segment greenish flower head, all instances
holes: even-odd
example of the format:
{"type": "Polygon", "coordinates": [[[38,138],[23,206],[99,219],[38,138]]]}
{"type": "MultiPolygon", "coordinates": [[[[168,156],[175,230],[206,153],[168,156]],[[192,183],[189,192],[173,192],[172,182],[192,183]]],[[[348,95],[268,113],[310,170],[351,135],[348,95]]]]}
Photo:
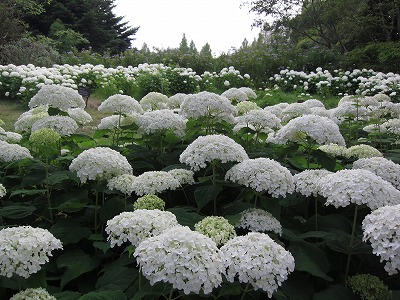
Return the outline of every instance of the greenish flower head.
{"type": "Polygon", "coordinates": [[[392,299],[392,293],[389,289],[378,277],[368,274],[358,274],[347,279],[348,286],[352,289],[353,293],[357,294],[363,300],[388,300],[392,299]]]}
{"type": "Polygon", "coordinates": [[[5,123],[1,118],[0,120],[0,127],[4,126],[5,124],[5,123]]]}
{"type": "Polygon", "coordinates": [[[42,128],[38,130],[33,132],[30,137],[29,140],[32,145],[39,148],[44,147],[48,147],[53,146],[61,139],[61,135],[57,132],[49,128],[42,128]]]}
{"type": "Polygon", "coordinates": [[[153,209],[164,210],[165,208],[165,201],[155,195],[146,195],[137,199],[133,205],[135,210],[140,209],[155,210],[153,209]]]}
{"type": "Polygon", "coordinates": [[[6,189],[1,183],[0,185],[0,198],[4,197],[6,194],[6,189]]]}
{"type": "Polygon", "coordinates": [[[195,230],[204,235],[212,239],[217,245],[217,246],[225,244],[229,240],[235,237],[236,233],[233,225],[230,224],[227,219],[217,216],[208,216],[199,222],[195,224],[195,230]]]}

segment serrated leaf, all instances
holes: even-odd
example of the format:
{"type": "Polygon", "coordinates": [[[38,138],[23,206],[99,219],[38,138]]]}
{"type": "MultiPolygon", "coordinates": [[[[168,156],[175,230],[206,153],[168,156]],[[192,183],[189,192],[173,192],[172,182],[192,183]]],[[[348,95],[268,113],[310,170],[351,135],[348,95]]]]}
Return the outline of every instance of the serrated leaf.
{"type": "Polygon", "coordinates": [[[194,193],[194,196],[197,204],[198,210],[199,211],[206,206],[209,202],[216,201],[218,195],[222,190],[222,186],[220,185],[210,185],[212,186],[207,186],[197,187],[194,193]]]}
{"type": "Polygon", "coordinates": [[[123,267],[118,268],[113,268],[108,270],[100,277],[98,279],[95,286],[96,290],[119,290],[123,291],[127,289],[135,280],[139,274],[133,272],[132,268],[123,267]]]}
{"type": "Polygon", "coordinates": [[[243,291],[241,286],[239,282],[235,281],[236,282],[230,283],[228,282],[223,284],[223,285],[217,297],[218,298],[228,295],[232,296],[233,295],[240,295],[242,292],[243,291]]]}
{"type": "Polygon", "coordinates": [[[86,238],[90,236],[91,232],[90,228],[85,227],[81,227],[77,221],[69,219],[61,219],[48,230],[57,238],[60,239],[63,245],[79,242],[82,238],[86,238]]]}
{"type": "Polygon", "coordinates": [[[341,299],[352,300],[356,300],[359,298],[353,294],[351,290],[342,285],[340,285],[336,284],[329,287],[325,290],[322,291],[315,294],[312,299],[315,300],[336,300],[341,299]]]}
{"type": "Polygon", "coordinates": [[[114,291],[97,291],[86,294],[80,297],[79,300],[126,300],[127,296],[121,291],[117,290],[112,290],[114,291]]]}
{"type": "Polygon", "coordinates": [[[20,219],[28,216],[32,214],[36,209],[36,207],[32,206],[31,206],[9,205],[11,206],[7,206],[0,208],[0,216],[11,219],[20,219]]]}
{"type": "Polygon", "coordinates": [[[190,210],[192,209],[188,209],[177,207],[173,208],[168,209],[168,211],[172,212],[176,217],[179,224],[185,226],[187,226],[191,228],[194,228],[194,224],[202,220],[203,216],[197,213],[190,210]]]}
{"type": "Polygon", "coordinates": [[[19,189],[21,190],[16,190],[10,193],[10,198],[17,195],[22,196],[28,195],[29,196],[41,194],[47,193],[45,189],[33,189],[35,190],[19,189]]]}
{"type": "Polygon", "coordinates": [[[58,300],[78,300],[81,296],[82,294],[78,292],[67,291],[63,291],[65,292],[51,294],[58,300]]]}

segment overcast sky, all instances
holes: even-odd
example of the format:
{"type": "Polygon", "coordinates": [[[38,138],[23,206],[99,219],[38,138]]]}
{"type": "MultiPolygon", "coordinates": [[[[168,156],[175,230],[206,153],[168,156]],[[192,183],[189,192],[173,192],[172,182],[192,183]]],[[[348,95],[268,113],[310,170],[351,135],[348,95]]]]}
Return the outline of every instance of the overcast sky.
{"type": "Polygon", "coordinates": [[[248,7],[240,8],[240,4],[245,1],[241,0],[114,0],[116,7],[113,12],[118,16],[124,16],[123,21],[128,21],[130,26],[134,27],[141,26],[135,37],[137,39],[132,42],[132,46],[140,49],[145,42],[151,50],[152,47],[165,48],[177,48],[182,39],[184,32],[189,43],[193,40],[198,51],[208,42],[210,44],[213,54],[218,55],[222,52],[227,53],[231,47],[239,48],[245,37],[250,42],[259,36],[260,28],[250,28],[255,16],[248,13],[248,7]]]}

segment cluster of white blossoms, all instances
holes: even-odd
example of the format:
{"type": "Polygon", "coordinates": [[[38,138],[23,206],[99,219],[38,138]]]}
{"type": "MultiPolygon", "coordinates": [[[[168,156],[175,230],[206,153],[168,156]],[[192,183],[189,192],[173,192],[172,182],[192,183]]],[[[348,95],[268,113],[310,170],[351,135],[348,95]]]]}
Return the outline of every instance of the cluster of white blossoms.
{"type": "Polygon", "coordinates": [[[178,168],[179,169],[173,169],[168,171],[169,174],[179,181],[181,185],[187,184],[191,184],[195,183],[194,176],[194,172],[190,170],[178,168]]]}
{"type": "Polygon", "coordinates": [[[75,90],[71,88],[63,86],[57,85],[44,85],[31,99],[28,104],[29,108],[33,108],[42,105],[47,105],[51,107],[56,108],[62,111],[67,112],[68,109],[73,108],[85,108],[85,102],[80,94],[75,90]]]}
{"type": "Polygon", "coordinates": [[[3,184],[0,183],[0,198],[4,197],[5,196],[7,192],[6,189],[3,184]]]}
{"type": "Polygon", "coordinates": [[[48,111],[48,106],[46,105],[42,105],[31,109],[30,110],[25,112],[20,115],[14,124],[14,129],[18,132],[31,132],[32,125],[38,120],[43,118],[47,116],[49,116],[48,111]]]}
{"type": "Polygon", "coordinates": [[[32,125],[31,132],[34,132],[42,128],[48,128],[52,129],[60,134],[60,135],[65,136],[69,136],[75,132],[78,128],[79,127],[76,121],[72,118],[68,116],[55,115],[53,116],[47,116],[42,118],[38,120],[34,123],[32,125]]]}
{"type": "Polygon", "coordinates": [[[241,217],[239,221],[235,226],[235,227],[244,229],[248,230],[252,232],[274,232],[275,234],[282,235],[282,227],[280,223],[273,215],[266,211],[261,209],[255,208],[249,208],[241,213],[241,217]]]}
{"type": "Polygon", "coordinates": [[[343,156],[345,157],[346,155],[347,148],[344,146],[333,143],[329,143],[329,144],[322,145],[318,147],[318,149],[334,157],[343,156]]]}
{"type": "Polygon", "coordinates": [[[93,120],[90,114],[86,112],[83,108],[71,108],[67,110],[68,115],[73,119],[79,124],[81,125],[85,125],[89,123],[93,120]]]}
{"type": "Polygon", "coordinates": [[[22,135],[18,133],[14,132],[5,131],[4,129],[0,127],[0,140],[7,141],[5,142],[12,143],[19,143],[21,140],[22,139],[22,135]]]}
{"type": "Polygon", "coordinates": [[[133,206],[134,210],[141,209],[153,210],[154,209],[162,210],[162,212],[165,208],[165,201],[155,195],[146,195],[141,197],[140,197],[134,202],[133,206]]]}
{"type": "Polygon", "coordinates": [[[382,132],[386,132],[391,133],[396,135],[400,135],[400,118],[393,118],[395,119],[391,119],[381,124],[380,129],[381,127],[382,132]]]}
{"type": "Polygon", "coordinates": [[[155,194],[160,193],[166,190],[174,190],[181,186],[180,181],[172,176],[170,173],[163,171],[148,171],[136,177],[132,184],[132,188],[136,195],[140,196],[148,194],[155,194]]]}
{"type": "Polygon", "coordinates": [[[29,140],[30,144],[38,149],[43,149],[43,147],[56,149],[57,148],[57,144],[60,140],[61,139],[61,135],[57,132],[52,129],[48,128],[42,128],[36,131],[35,131],[30,135],[29,140]]]}
{"type": "Polygon", "coordinates": [[[117,190],[123,193],[123,194],[130,195],[133,193],[133,183],[136,178],[137,177],[131,174],[121,174],[123,175],[116,176],[108,180],[107,184],[107,188],[111,190],[117,190]]]}
{"type": "Polygon", "coordinates": [[[294,175],[295,191],[307,197],[313,195],[315,198],[319,192],[318,188],[319,186],[319,180],[325,176],[333,173],[329,171],[324,169],[308,169],[294,175]]]}
{"type": "Polygon", "coordinates": [[[131,212],[123,212],[109,220],[107,222],[105,230],[108,235],[108,241],[110,242],[110,246],[113,247],[116,245],[120,246],[125,242],[129,242],[136,247],[144,240],[151,237],[159,235],[166,230],[178,225],[177,219],[173,213],[156,209],[137,209],[131,212]]]}
{"type": "Polygon", "coordinates": [[[254,159],[250,159],[244,160],[234,166],[226,172],[225,179],[247,186],[258,192],[268,192],[273,197],[277,198],[281,196],[285,197],[287,193],[292,193],[294,190],[294,182],[293,177],[289,170],[276,161],[268,158],[256,158],[254,159]]]}
{"type": "Polygon", "coordinates": [[[50,295],[45,289],[41,288],[29,288],[19,292],[11,297],[10,300],[57,300],[54,296],[50,295]]]}
{"type": "Polygon", "coordinates": [[[227,279],[232,283],[237,276],[239,282],[246,283],[250,283],[256,290],[260,289],[267,292],[269,299],[287,277],[289,273],[294,272],[295,262],[291,253],[278,244],[266,234],[262,233],[251,232],[244,236],[238,236],[228,241],[221,249],[225,256],[225,264],[227,267],[227,279]]]}
{"type": "Polygon", "coordinates": [[[132,167],[124,156],[118,152],[110,148],[104,147],[96,147],[84,151],[78,155],[74,160],[73,158],[68,170],[76,172],[82,183],[84,183],[88,180],[108,180],[116,176],[124,174],[132,174],[132,167]]]}
{"type": "Polygon", "coordinates": [[[304,105],[310,108],[314,108],[318,107],[321,108],[325,108],[325,105],[320,100],[316,99],[307,99],[307,100],[303,102],[303,106],[304,105]]]}
{"type": "Polygon", "coordinates": [[[324,176],[319,182],[319,186],[318,188],[321,195],[327,198],[325,205],[334,205],[336,208],[341,207],[345,207],[353,203],[359,205],[363,205],[364,204],[373,210],[388,205],[395,205],[400,203],[400,191],[396,189],[393,185],[370,171],[362,169],[346,169],[324,176]]]}
{"type": "Polygon", "coordinates": [[[161,93],[155,92],[150,92],[142,98],[139,102],[141,106],[144,111],[150,111],[155,110],[166,109],[169,101],[169,98],[165,95],[161,93]]]}
{"type": "Polygon", "coordinates": [[[366,107],[362,106],[357,106],[350,102],[345,102],[345,103],[338,105],[336,108],[332,109],[332,116],[341,122],[342,122],[349,119],[354,120],[364,120],[368,119],[368,114],[369,112],[366,107]]]}
{"type": "Polygon", "coordinates": [[[196,231],[210,238],[215,242],[218,247],[224,244],[229,240],[236,236],[236,234],[234,226],[230,224],[228,220],[223,217],[217,216],[207,216],[200,221],[196,223],[194,227],[196,231]]]}
{"type": "Polygon", "coordinates": [[[221,285],[225,271],[224,258],[223,254],[212,240],[200,233],[183,226],[176,226],[158,235],[147,239],[140,243],[134,253],[143,275],[149,280],[151,285],[161,281],[172,284],[173,288],[181,290],[186,294],[193,293],[199,294],[201,291],[207,294],[211,293],[213,289],[221,285]]]}
{"type": "Polygon", "coordinates": [[[292,103],[283,108],[281,113],[282,117],[281,118],[282,122],[287,122],[291,120],[292,119],[300,117],[304,115],[308,115],[312,113],[311,112],[310,108],[302,103],[292,103]]]}
{"type": "Polygon", "coordinates": [[[332,120],[326,117],[314,115],[303,115],[305,116],[298,117],[291,120],[274,134],[269,134],[267,141],[277,144],[285,144],[289,141],[296,142],[301,142],[305,140],[307,136],[316,141],[316,143],[320,145],[333,143],[344,146],[345,145],[345,141],[339,130],[339,126],[332,120]]]}
{"type": "Polygon", "coordinates": [[[116,114],[120,114],[125,115],[129,114],[134,113],[142,114],[144,112],[139,102],[132,97],[127,95],[116,94],[111,96],[110,96],[102,102],[98,108],[98,110],[102,112],[106,112],[116,114]]]}
{"type": "Polygon", "coordinates": [[[98,125],[98,129],[108,129],[113,130],[121,127],[122,126],[128,126],[138,122],[138,121],[140,114],[132,113],[133,114],[125,115],[113,115],[105,117],[100,120],[100,124],[98,125]]]}
{"type": "Polygon", "coordinates": [[[359,159],[361,158],[382,157],[383,155],[379,150],[369,145],[363,144],[358,144],[360,145],[355,145],[348,148],[345,152],[345,157],[349,158],[354,157],[359,159]]]}
{"type": "Polygon", "coordinates": [[[243,147],[232,139],[224,135],[217,134],[213,135],[200,136],[190,144],[187,147],[180,155],[180,162],[189,165],[195,172],[207,166],[207,162],[209,163],[215,160],[221,161],[222,163],[231,162],[240,162],[248,158],[248,155],[243,147]]]}
{"type": "Polygon", "coordinates": [[[146,112],[138,118],[138,122],[137,123],[139,127],[138,132],[143,133],[148,135],[159,132],[162,132],[166,130],[172,130],[177,137],[183,137],[185,134],[187,120],[181,116],[168,109],[160,109],[162,110],[157,110],[146,112]]]}
{"type": "Polygon", "coordinates": [[[26,148],[17,144],[11,144],[5,141],[0,141],[0,162],[10,162],[19,160],[27,158],[33,158],[31,154],[30,153],[29,149],[26,148]]]}
{"type": "Polygon", "coordinates": [[[370,214],[366,216],[362,223],[363,235],[363,241],[370,241],[373,251],[373,253],[381,258],[381,262],[386,261],[384,268],[388,273],[390,275],[397,274],[400,269],[400,258],[399,254],[400,236],[399,234],[400,230],[400,204],[390,206],[386,206],[376,209],[370,214]]]}
{"type": "Polygon", "coordinates": [[[246,113],[241,116],[235,118],[235,123],[238,125],[242,125],[246,127],[253,126],[257,132],[264,132],[268,133],[280,128],[281,128],[281,124],[280,119],[273,114],[268,111],[260,109],[262,110],[252,110],[246,113]]]}
{"type": "Polygon", "coordinates": [[[198,119],[202,117],[212,118],[215,121],[219,121],[223,120],[232,123],[237,112],[236,109],[227,98],[211,92],[204,91],[197,94],[192,94],[187,96],[182,103],[180,109],[180,113],[184,118],[188,118],[198,119]]]}
{"type": "Polygon", "coordinates": [[[225,97],[231,102],[237,103],[241,102],[249,100],[248,99],[248,97],[246,93],[237,88],[234,88],[234,87],[225,91],[220,95],[224,97],[225,97]]]}
{"type": "Polygon", "coordinates": [[[172,109],[179,109],[182,103],[187,95],[187,94],[182,93],[178,93],[174,95],[173,95],[168,99],[167,108],[172,109]]]}
{"type": "Polygon", "coordinates": [[[41,268],[42,265],[49,261],[49,256],[52,256],[51,251],[58,249],[62,249],[61,241],[55,238],[48,230],[40,228],[34,228],[30,226],[21,226],[2,229],[0,231],[0,275],[10,277],[14,274],[27,278],[32,274],[38,272],[41,268]]]}
{"type": "Polygon", "coordinates": [[[253,110],[261,110],[262,108],[257,105],[257,103],[250,101],[242,101],[244,102],[240,102],[236,105],[237,115],[239,115],[239,116],[249,112],[253,110]]]}
{"type": "Polygon", "coordinates": [[[257,94],[254,91],[254,90],[249,87],[240,87],[239,90],[245,93],[246,93],[247,96],[249,100],[252,100],[257,98],[257,94]]]}
{"type": "Polygon", "coordinates": [[[390,160],[383,157],[373,157],[369,158],[363,158],[356,160],[353,164],[352,169],[363,169],[368,170],[374,173],[385,180],[391,183],[395,187],[400,190],[400,165],[390,160]]]}

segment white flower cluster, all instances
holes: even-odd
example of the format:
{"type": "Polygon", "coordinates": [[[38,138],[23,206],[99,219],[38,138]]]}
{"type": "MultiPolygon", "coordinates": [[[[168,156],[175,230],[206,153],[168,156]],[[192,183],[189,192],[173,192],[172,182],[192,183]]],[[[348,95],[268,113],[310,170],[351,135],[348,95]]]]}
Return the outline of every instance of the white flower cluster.
{"type": "Polygon", "coordinates": [[[280,119],[270,112],[266,110],[252,110],[236,118],[235,119],[235,123],[239,125],[243,125],[247,127],[250,125],[254,127],[256,132],[264,132],[268,133],[273,131],[273,130],[281,128],[281,124],[280,119]]]}
{"type": "Polygon", "coordinates": [[[188,95],[184,100],[181,105],[180,110],[180,114],[185,118],[191,118],[198,119],[202,117],[207,117],[212,119],[215,121],[219,121],[223,120],[232,123],[237,112],[236,109],[227,98],[211,92],[204,91],[197,94],[188,95]]]}
{"type": "Polygon", "coordinates": [[[102,102],[98,108],[98,111],[125,115],[129,114],[134,113],[142,114],[144,112],[139,102],[132,97],[127,95],[116,94],[109,97],[102,102]]]}
{"type": "Polygon", "coordinates": [[[388,205],[395,205],[400,203],[400,191],[396,189],[393,185],[368,170],[360,169],[354,169],[350,170],[346,169],[324,176],[319,182],[319,190],[321,195],[327,198],[325,205],[334,205],[336,208],[341,207],[345,207],[353,203],[359,205],[365,204],[366,205],[373,210],[388,205]]]}
{"type": "Polygon", "coordinates": [[[27,278],[32,274],[38,272],[41,268],[42,265],[49,261],[49,256],[52,256],[51,251],[58,249],[62,249],[61,241],[55,238],[48,230],[40,228],[34,228],[30,226],[21,226],[2,229],[0,231],[0,275],[10,277],[14,274],[27,278]]]}
{"type": "Polygon", "coordinates": [[[236,236],[235,227],[229,223],[228,220],[223,217],[217,216],[208,216],[196,223],[194,227],[196,231],[210,238],[215,242],[218,247],[226,243],[227,241],[236,236]]]}
{"type": "Polygon", "coordinates": [[[41,288],[29,288],[27,289],[19,292],[11,297],[10,300],[57,300],[54,296],[50,295],[45,289],[41,288]]]}
{"type": "Polygon", "coordinates": [[[167,172],[163,171],[148,171],[136,177],[132,184],[132,188],[136,195],[140,196],[148,194],[155,194],[160,193],[166,190],[174,190],[181,186],[180,181],[167,172]]]}
{"type": "Polygon", "coordinates": [[[172,109],[179,109],[182,103],[187,95],[183,93],[178,93],[168,98],[167,108],[172,109]]]}
{"type": "Polygon", "coordinates": [[[84,151],[78,155],[75,159],[73,159],[69,167],[69,171],[75,171],[80,179],[83,184],[88,180],[108,180],[113,177],[125,174],[132,174],[132,167],[124,156],[118,152],[110,148],[104,147],[96,147],[84,151]]]}
{"type": "Polygon", "coordinates": [[[360,158],[382,157],[383,155],[380,151],[373,147],[369,145],[363,144],[359,144],[361,145],[355,145],[348,148],[345,152],[345,156],[348,158],[354,157],[359,159],[360,158]]]}
{"type": "Polygon", "coordinates": [[[46,105],[42,105],[31,109],[30,110],[23,113],[19,116],[14,125],[15,130],[18,132],[31,132],[31,128],[34,123],[38,120],[43,118],[49,116],[48,111],[48,106],[46,105]]]}
{"type": "Polygon", "coordinates": [[[136,176],[129,174],[121,174],[123,175],[116,176],[108,180],[107,187],[111,190],[117,190],[123,193],[123,194],[130,195],[133,193],[133,183],[136,178],[136,176]]]}
{"type": "Polygon", "coordinates": [[[363,158],[356,160],[353,164],[353,169],[362,169],[369,170],[390,183],[400,191],[400,165],[395,163],[391,160],[387,159],[383,157],[372,157],[370,158],[363,158]]]}
{"type": "Polygon", "coordinates": [[[93,120],[90,114],[86,112],[83,108],[71,108],[67,110],[68,115],[73,119],[79,124],[81,125],[85,125],[89,123],[93,120]]]}
{"type": "Polygon", "coordinates": [[[124,115],[113,115],[105,117],[100,120],[100,124],[98,125],[98,129],[109,129],[111,130],[119,128],[122,126],[126,126],[131,125],[135,123],[136,124],[139,118],[140,114],[132,113],[134,114],[124,115]]]}
{"type": "Polygon", "coordinates": [[[320,100],[316,99],[307,99],[307,100],[303,102],[303,106],[304,105],[310,108],[314,108],[318,107],[321,108],[325,108],[325,106],[320,100]]]}
{"type": "Polygon", "coordinates": [[[311,112],[310,108],[302,103],[292,103],[283,108],[282,113],[282,122],[287,122],[291,120],[292,119],[300,117],[304,115],[308,115],[312,113],[311,112]]]}
{"type": "Polygon", "coordinates": [[[237,275],[239,282],[245,283],[249,283],[253,286],[255,290],[261,289],[267,293],[269,298],[287,278],[289,273],[294,272],[295,262],[291,253],[278,244],[266,234],[262,233],[251,232],[244,236],[238,236],[228,241],[225,245],[221,247],[221,251],[225,254],[227,268],[227,279],[232,283],[237,275]]]}
{"type": "Polygon", "coordinates": [[[249,187],[258,192],[266,191],[273,197],[277,198],[281,196],[285,197],[287,193],[292,193],[294,190],[294,182],[293,177],[288,169],[284,167],[277,161],[266,158],[257,158],[255,159],[247,159],[237,164],[227,171],[225,176],[225,180],[230,180],[249,187]]]}
{"type": "Polygon", "coordinates": [[[334,157],[341,156],[346,156],[347,147],[333,143],[329,143],[329,144],[322,145],[318,147],[318,149],[334,157]]]}
{"type": "Polygon", "coordinates": [[[76,121],[72,118],[68,116],[54,115],[56,116],[47,116],[42,118],[38,120],[32,125],[31,132],[34,132],[42,128],[48,128],[52,129],[60,134],[60,135],[65,136],[69,136],[75,132],[78,128],[79,127],[76,121]]]}
{"type": "Polygon", "coordinates": [[[11,144],[4,141],[0,141],[0,162],[10,162],[19,160],[27,158],[32,158],[32,157],[28,149],[17,144],[11,144]]]}
{"type": "Polygon", "coordinates": [[[169,174],[179,181],[181,185],[187,184],[191,184],[195,183],[194,176],[194,172],[190,170],[182,169],[173,169],[168,171],[169,174]]]}
{"type": "Polygon", "coordinates": [[[213,289],[221,285],[222,281],[222,276],[225,272],[224,257],[222,253],[211,239],[195,231],[190,230],[189,227],[177,226],[168,230],[157,236],[149,238],[140,243],[134,253],[143,275],[149,280],[151,285],[161,281],[169,283],[176,289],[181,290],[186,294],[193,292],[197,294],[201,291],[207,294],[211,293],[213,289]]]}
{"type": "Polygon", "coordinates": [[[313,195],[315,198],[319,192],[318,188],[319,186],[319,180],[325,176],[333,173],[329,171],[324,169],[308,169],[310,170],[305,170],[301,172],[294,175],[295,188],[296,192],[298,192],[303,195],[307,197],[313,195]]]}
{"type": "Polygon", "coordinates": [[[65,112],[71,108],[85,108],[85,102],[82,97],[77,91],[72,88],[58,85],[44,85],[31,99],[28,104],[31,109],[40,105],[47,105],[65,112]]]}
{"type": "Polygon", "coordinates": [[[107,222],[105,230],[108,235],[108,240],[113,248],[115,245],[119,246],[128,241],[136,248],[143,240],[160,234],[166,230],[178,225],[177,219],[173,213],[156,209],[146,210],[148,209],[137,209],[131,212],[123,212],[109,220],[107,222]]]}
{"type": "Polygon", "coordinates": [[[239,103],[240,102],[249,100],[247,94],[243,91],[242,91],[237,88],[230,88],[222,93],[221,96],[225,97],[231,102],[239,103]]]}
{"type": "Polygon", "coordinates": [[[172,130],[177,137],[184,137],[185,133],[187,119],[185,119],[181,116],[168,109],[162,109],[160,110],[150,111],[145,113],[139,117],[137,124],[139,125],[138,133],[143,133],[149,135],[153,133],[160,132],[167,130],[172,130]]]}
{"type": "Polygon", "coordinates": [[[363,235],[363,240],[370,242],[373,249],[373,253],[381,258],[381,262],[386,261],[384,268],[388,273],[390,275],[397,274],[400,269],[400,258],[399,254],[400,236],[399,234],[400,230],[400,204],[392,206],[386,206],[376,209],[370,214],[366,216],[362,223],[363,235]]]}
{"type": "Polygon", "coordinates": [[[391,119],[381,124],[381,126],[380,126],[382,131],[385,132],[391,133],[396,135],[400,135],[400,118],[393,118],[395,119],[391,119]]]}
{"type": "Polygon", "coordinates": [[[236,225],[237,228],[241,228],[246,229],[252,232],[273,232],[279,235],[282,235],[282,227],[280,223],[273,215],[266,211],[261,209],[255,208],[249,208],[241,213],[241,217],[239,221],[236,225]]]}
{"type": "Polygon", "coordinates": [[[305,116],[298,117],[291,120],[274,134],[271,134],[266,140],[276,144],[285,144],[289,141],[296,142],[300,142],[305,139],[304,134],[316,141],[316,143],[320,145],[332,143],[338,144],[344,146],[346,142],[340,132],[338,125],[330,119],[326,117],[314,115],[303,115],[305,116]]]}
{"type": "Polygon", "coordinates": [[[155,92],[150,92],[142,98],[139,102],[141,106],[144,111],[149,111],[162,109],[166,109],[169,101],[169,98],[165,95],[161,93],[155,92]]]}
{"type": "Polygon", "coordinates": [[[243,147],[232,139],[223,135],[216,134],[214,135],[201,136],[187,146],[187,148],[180,154],[180,162],[189,165],[195,172],[206,167],[206,163],[218,160],[224,163],[229,162],[242,161],[249,158],[243,147]]]}
{"type": "Polygon", "coordinates": [[[334,117],[340,121],[341,122],[342,122],[348,119],[364,120],[368,119],[368,111],[366,107],[362,106],[357,106],[350,102],[346,102],[344,103],[339,105],[335,108],[332,111],[332,117],[334,117]]]}
{"type": "Polygon", "coordinates": [[[257,98],[257,94],[249,87],[240,87],[239,90],[247,94],[248,99],[255,99],[257,98]]]}
{"type": "Polygon", "coordinates": [[[0,198],[4,197],[5,196],[7,192],[6,189],[3,184],[0,183],[0,198]]]}
{"type": "Polygon", "coordinates": [[[134,202],[133,206],[134,210],[141,209],[148,209],[146,210],[158,209],[163,211],[165,208],[165,201],[155,195],[146,195],[141,197],[140,197],[134,202]]]}
{"type": "Polygon", "coordinates": [[[253,110],[258,110],[263,109],[257,105],[257,103],[249,101],[242,101],[244,102],[239,102],[236,106],[237,113],[239,116],[249,112],[253,110]]]}

